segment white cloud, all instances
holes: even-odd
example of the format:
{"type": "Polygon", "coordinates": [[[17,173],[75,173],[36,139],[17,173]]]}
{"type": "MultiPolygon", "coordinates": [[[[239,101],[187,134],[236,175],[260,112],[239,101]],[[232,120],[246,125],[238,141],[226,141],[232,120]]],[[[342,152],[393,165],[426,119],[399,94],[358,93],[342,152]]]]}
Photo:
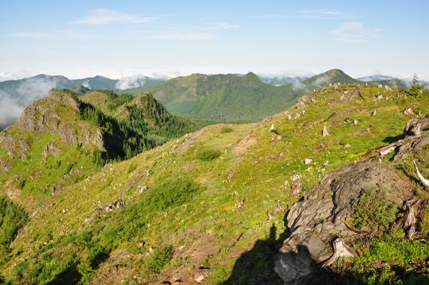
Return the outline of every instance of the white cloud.
{"type": "Polygon", "coordinates": [[[350,13],[337,10],[304,10],[299,12],[300,16],[305,18],[318,19],[338,19],[355,18],[355,16],[354,15],[350,13]]]}
{"type": "Polygon", "coordinates": [[[62,37],[60,38],[71,39],[79,40],[84,39],[89,39],[99,37],[101,36],[97,35],[96,35],[84,32],[79,32],[71,30],[63,30],[59,31],[56,31],[55,33],[55,37],[57,38],[62,37]]]}
{"type": "Polygon", "coordinates": [[[149,17],[140,17],[136,15],[132,14],[125,13],[113,10],[101,9],[95,9],[97,10],[90,11],[89,15],[86,16],[73,22],[75,24],[79,24],[98,25],[103,24],[123,22],[136,23],[144,23],[152,21],[155,18],[149,17]]]}
{"type": "Polygon", "coordinates": [[[214,23],[208,23],[206,27],[199,27],[196,29],[203,30],[234,30],[239,29],[242,27],[238,24],[232,24],[224,22],[218,22],[214,23]]]}
{"type": "Polygon", "coordinates": [[[17,32],[12,34],[13,37],[22,38],[43,38],[48,36],[47,34],[39,32],[17,32]]]}
{"type": "Polygon", "coordinates": [[[381,30],[379,29],[369,29],[365,28],[363,24],[359,22],[346,22],[341,24],[341,26],[331,31],[331,34],[335,37],[337,41],[343,42],[354,43],[366,43],[370,41],[370,39],[377,38],[381,30]]]}
{"type": "Polygon", "coordinates": [[[177,32],[173,31],[175,32],[166,32],[156,35],[144,37],[147,39],[152,39],[171,40],[215,40],[219,38],[215,35],[210,33],[196,32],[177,32]]]}
{"type": "Polygon", "coordinates": [[[18,103],[13,100],[10,95],[0,90],[0,129],[12,124],[18,120],[24,108],[23,106],[18,105],[18,103]]]}
{"type": "Polygon", "coordinates": [[[215,27],[217,27],[219,29],[237,29],[241,28],[241,26],[237,24],[231,24],[223,22],[219,23],[215,23],[215,27]]]}
{"type": "Polygon", "coordinates": [[[48,95],[49,90],[57,86],[57,82],[50,80],[42,78],[30,78],[25,80],[17,87],[15,91],[18,95],[12,95],[0,90],[0,128],[11,124],[17,121],[25,107],[29,105],[34,101],[42,98],[48,95]]]}

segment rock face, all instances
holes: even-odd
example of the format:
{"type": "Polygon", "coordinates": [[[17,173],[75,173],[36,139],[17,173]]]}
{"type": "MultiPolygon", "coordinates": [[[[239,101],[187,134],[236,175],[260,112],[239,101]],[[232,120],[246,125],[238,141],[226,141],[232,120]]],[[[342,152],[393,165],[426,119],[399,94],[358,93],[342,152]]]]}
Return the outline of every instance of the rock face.
{"type": "Polygon", "coordinates": [[[54,135],[58,134],[60,136],[61,140],[71,145],[78,143],[86,144],[91,143],[95,144],[99,149],[103,148],[103,144],[102,135],[99,129],[94,127],[88,123],[83,121],[79,121],[79,102],[73,99],[71,95],[53,91],[47,98],[46,98],[26,108],[21,117],[18,123],[20,130],[30,130],[38,132],[39,134],[48,132],[54,135]],[[67,114],[72,118],[67,118],[65,114],[67,114]],[[77,126],[75,122],[78,122],[77,126]]]}
{"type": "Polygon", "coordinates": [[[333,254],[331,243],[337,238],[342,238],[345,243],[351,245],[357,233],[351,229],[351,202],[365,192],[369,192],[372,188],[388,190],[399,208],[404,202],[412,197],[411,184],[398,174],[396,170],[387,164],[366,161],[358,163],[347,165],[327,175],[317,184],[306,193],[303,201],[297,202],[291,209],[287,217],[288,225],[291,235],[284,242],[275,260],[275,272],[288,284],[300,284],[299,279],[311,273],[315,266],[329,259],[333,254]]]}
{"type": "MultiPolygon", "coordinates": [[[[88,122],[80,120],[79,102],[69,94],[58,91],[51,91],[48,97],[35,102],[26,108],[17,124],[20,131],[33,131],[40,135],[47,133],[54,135],[58,135],[62,141],[70,145],[78,143],[85,145],[91,143],[95,145],[100,149],[104,149],[104,144],[101,130],[88,122]]],[[[14,132],[9,132],[7,129],[0,133],[0,144],[5,148],[12,159],[18,157],[26,160],[31,144],[31,140],[24,137],[18,138],[14,136],[14,132]]],[[[45,153],[58,154],[59,150],[55,150],[53,145],[46,145],[45,153]]]]}

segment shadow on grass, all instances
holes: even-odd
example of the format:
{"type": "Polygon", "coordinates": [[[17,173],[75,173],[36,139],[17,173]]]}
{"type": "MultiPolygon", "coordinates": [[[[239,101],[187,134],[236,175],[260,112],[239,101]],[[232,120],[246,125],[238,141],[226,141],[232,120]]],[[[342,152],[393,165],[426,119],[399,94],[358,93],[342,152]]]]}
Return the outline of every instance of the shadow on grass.
{"type": "Polygon", "coordinates": [[[274,271],[274,260],[273,258],[277,253],[282,244],[282,240],[284,240],[286,232],[282,234],[280,238],[276,240],[276,233],[277,229],[273,223],[270,229],[270,234],[268,238],[264,240],[257,240],[251,250],[244,252],[237,260],[229,279],[220,284],[224,285],[247,284],[258,284],[262,285],[275,284],[283,284],[282,280],[274,271]]]}
{"type": "Polygon", "coordinates": [[[66,284],[71,285],[75,285],[79,284],[80,280],[81,280],[82,276],[78,271],[76,265],[77,264],[75,264],[70,267],[69,267],[62,272],[57,275],[54,280],[50,281],[47,285],[61,285],[66,284]]]}
{"type": "MultiPolygon", "coordinates": [[[[386,284],[407,284],[411,285],[424,284],[429,284],[429,269],[425,275],[422,268],[406,268],[398,266],[394,266],[385,274],[374,269],[370,265],[362,272],[352,269],[349,264],[346,265],[341,262],[332,265],[332,267],[324,268],[313,260],[309,261],[312,267],[312,272],[299,280],[293,284],[300,285],[323,285],[327,284],[338,285],[343,284],[347,285],[386,284]]],[[[276,240],[276,228],[274,224],[270,227],[270,234],[269,238],[262,240],[257,240],[252,249],[244,253],[238,258],[228,279],[219,284],[226,285],[281,285],[286,284],[277,274],[274,270],[274,259],[279,252],[284,240],[289,237],[288,229],[276,240]]],[[[306,253],[311,258],[306,247],[302,246],[299,250],[299,253],[291,252],[287,254],[296,255],[306,253]]]]}

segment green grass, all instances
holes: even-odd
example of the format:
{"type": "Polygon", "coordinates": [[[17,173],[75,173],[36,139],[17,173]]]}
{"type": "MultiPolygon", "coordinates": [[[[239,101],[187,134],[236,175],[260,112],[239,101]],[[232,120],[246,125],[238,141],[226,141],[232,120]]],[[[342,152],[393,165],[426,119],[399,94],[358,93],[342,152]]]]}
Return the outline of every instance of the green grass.
{"type": "MultiPolygon", "coordinates": [[[[325,175],[345,164],[365,159],[363,155],[371,149],[384,144],[401,134],[408,118],[400,113],[406,105],[425,114],[429,109],[429,98],[406,98],[395,90],[382,92],[389,100],[377,101],[373,95],[379,90],[375,86],[360,87],[366,100],[357,97],[350,102],[340,102],[341,94],[330,88],[316,95],[317,103],[307,100],[304,114],[295,107],[257,124],[213,125],[143,153],[129,160],[109,164],[96,171],[91,161],[91,149],[86,146],[74,146],[74,152],[58,144],[63,151],[61,158],[48,156],[43,166],[46,171],[33,181],[30,177],[36,173],[24,172],[32,162],[41,160],[41,150],[52,137],[43,137],[33,147],[31,158],[16,163],[16,168],[0,177],[4,185],[8,178],[20,174],[25,182],[21,197],[38,197],[32,209],[40,208],[13,243],[10,261],[0,268],[5,278],[17,283],[11,276],[21,273],[24,281],[44,284],[70,275],[87,284],[120,262],[126,263],[134,271],[122,274],[125,281],[134,275],[143,283],[166,271],[188,265],[191,256],[178,256],[178,247],[190,247],[204,235],[214,236],[219,249],[205,262],[211,267],[209,282],[213,284],[228,283],[244,284],[261,276],[276,276],[268,262],[287,234],[284,217],[279,214],[268,222],[266,213],[280,200],[285,209],[301,197],[290,197],[291,179],[294,174],[300,174],[305,189],[309,189],[325,175]],[[49,192],[38,194],[46,184],[52,185],[68,174],[75,175],[59,194],[51,196],[49,192]],[[125,208],[115,208],[112,212],[100,211],[97,217],[93,218],[98,208],[98,201],[104,204],[122,199],[126,202],[125,208]],[[159,258],[143,259],[150,249],[159,250],[159,258]],[[269,240],[270,227],[274,224],[277,232],[274,240],[269,240]],[[360,120],[357,126],[344,122],[347,117],[360,120]],[[275,125],[281,138],[269,131],[271,124],[275,125]],[[321,135],[324,125],[330,133],[326,138],[321,135]],[[115,257],[126,251],[127,261],[115,257]],[[248,260],[240,254],[247,250],[250,254],[248,260]],[[311,158],[313,162],[305,166],[304,158],[311,158]],[[288,112],[293,118],[299,113],[299,119],[288,120],[288,112]],[[251,272],[246,271],[246,260],[252,267],[251,272]],[[244,199],[244,206],[239,208],[237,203],[244,199]],[[137,190],[144,186],[148,188],[141,193],[137,190]],[[373,109],[377,109],[377,116],[371,116],[373,109]],[[70,174],[74,169],[79,170],[76,174],[70,174]]],[[[351,267],[354,273],[379,281],[392,280],[392,270],[384,270],[383,280],[368,273],[361,264],[369,264],[378,259],[394,260],[406,256],[406,261],[421,259],[427,250],[424,243],[412,242],[397,243],[381,239],[370,246],[362,261],[358,261],[351,267]],[[383,256],[383,250],[393,248],[383,256]]],[[[412,161],[397,162],[409,176],[413,176],[412,161]]],[[[343,88],[354,89],[355,84],[343,88]]],[[[273,285],[280,281],[273,277],[273,285]]]]}

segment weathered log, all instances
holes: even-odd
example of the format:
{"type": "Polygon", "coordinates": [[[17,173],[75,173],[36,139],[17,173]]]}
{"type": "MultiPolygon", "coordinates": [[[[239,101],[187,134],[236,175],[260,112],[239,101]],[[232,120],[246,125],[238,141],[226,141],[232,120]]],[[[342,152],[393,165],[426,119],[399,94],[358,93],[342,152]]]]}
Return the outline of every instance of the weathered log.
{"type": "Polygon", "coordinates": [[[422,184],[426,187],[429,187],[429,180],[423,177],[423,175],[421,173],[415,160],[413,160],[413,161],[417,175],[422,184]]]}

